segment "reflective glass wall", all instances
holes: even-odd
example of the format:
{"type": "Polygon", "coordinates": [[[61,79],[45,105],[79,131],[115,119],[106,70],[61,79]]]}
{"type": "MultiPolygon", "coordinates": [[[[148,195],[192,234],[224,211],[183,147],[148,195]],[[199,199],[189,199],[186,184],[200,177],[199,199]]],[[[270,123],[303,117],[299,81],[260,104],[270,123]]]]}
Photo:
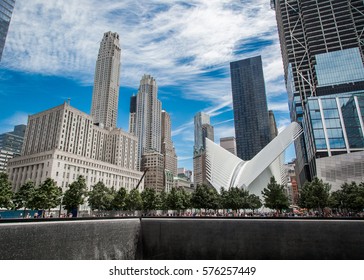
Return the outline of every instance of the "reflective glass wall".
{"type": "Polygon", "coordinates": [[[0,0],[0,61],[2,56],[2,55],[9,26],[11,18],[15,3],[15,0],[0,0]]]}
{"type": "Polygon", "coordinates": [[[308,99],[309,120],[311,124],[311,134],[312,132],[316,152],[327,152],[327,156],[338,154],[340,151],[347,152],[352,152],[358,150],[362,150],[364,147],[363,127],[364,105],[364,93],[359,93],[355,94],[339,95],[319,97],[312,97],[308,99]]]}

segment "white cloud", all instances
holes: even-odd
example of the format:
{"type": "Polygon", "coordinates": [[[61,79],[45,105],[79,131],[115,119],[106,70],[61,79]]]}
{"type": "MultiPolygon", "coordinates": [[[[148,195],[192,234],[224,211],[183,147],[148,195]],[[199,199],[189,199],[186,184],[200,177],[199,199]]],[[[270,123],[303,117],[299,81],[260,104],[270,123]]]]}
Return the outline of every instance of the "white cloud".
{"type": "Polygon", "coordinates": [[[0,124],[0,133],[8,132],[13,131],[14,126],[17,125],[23,124],[27,124],[28,118],[28,114],[24,112],[15,112],[12,116],[8,118],[1,121],[0,124]]]}
{"type": "MultiPolygon", "coordinates": [[[[229,62],[262,54],[263,65],[269,108],[280,111],[288,110],[286,106],[269,98],[285,94],[282,64],[274,11],[270,9],[269,0],[197,0],[187,1],[157,0],[153,1],[143,0],[79,0],[75,1],[57,0],[17,0],[16,6],[11,23],[2,62],[4,68],[43,74],[68,77],[90,86],[93,81],[94,69],[100,42],[104,33],[110,30],[119,33],[122,51],[121,84],[128,87],[137,88],[141,77],[145,72],[153,75],[160,87],[170,85],[182,87],[183,97],[190,100],[203,100],[206,106],[200,110],[215,116],[232,110],[229,62]]],[[[173,130],[173,136],[190,144],[193,140],[193,120],[187,120],[185,124],[173,130]]],[[[225,132],[232,135],[223,135],[222,126],[215,128],[216,138],[234,135],[232,123],[225,132]]]]}
{"type": "MultiPolygon", "coordinates": [[[[96,58],[100,41],[104,32],[111,30],[120,33],[122,52],[122,74],[121,81],[123,85],[137,87],[142,73],[149,73],[155,76],[159,85],[183,84],[188,85],[200,75],[219,68],[223,68],[228,77],[229,62],[255,53],[247,53],[242,56],[234,54],[236,48],[244,49],[244,44],[239,46],[239,42],[251,42],[253,38],[267,38],[275,41],[274,46],[261,48],[257,46],[255,52],[264,52],[266,74],[270,82],[271,73],[278,75],[283,72],[275,70],[280,67],[277,48],[274,13],[270,10],[268,1],[198,0],[188,2],[160,0],[151,2],[146,0],[134,1],[128,0],[124,1],[106,0],[102,2],[94,0],[63,1],[59,0],[18,0],[13,16],[3,63],[10,68],[51,75],[67,76],[86,83],[92,83],[96,58]],[[271,50],[275,50],[273,58],[271,50]]],[[[219,88],[222,99],[231,94],[228,80],[223,82],[215,77],[205,77],[200,83],[207,83],[211,89],[219,88]]],[[[197,98],[201,97],[198,91],[186,91],[186,98],[197,98]]],[[[215,94],[202,95],[218,102],[215,94]]]]}
{"type": "Polygon", "coordinates": [[[279,120],[278,119],[277,124],[278,131],[279,133],[282,132],[291,122],[291,120],[287,118],[284,118],[279,120]]]}
{"type": "Polygon", "coordinates": [[[275,113],[276,111],[287,112],[288,110],[288,106],[287,102],[279,102],[281,103],[274,102],[270,102],[268,105],[268,109],[271,110],[273,110],[275,113]]]}
{"type": "Polygon", "coordinates": [[[235,129],[233,123],[229,124],[231,125],[218,125],[214,126],[214,134],[215,142],[219,144],[220,138],[229,137],[235,137],[235,129]]]}

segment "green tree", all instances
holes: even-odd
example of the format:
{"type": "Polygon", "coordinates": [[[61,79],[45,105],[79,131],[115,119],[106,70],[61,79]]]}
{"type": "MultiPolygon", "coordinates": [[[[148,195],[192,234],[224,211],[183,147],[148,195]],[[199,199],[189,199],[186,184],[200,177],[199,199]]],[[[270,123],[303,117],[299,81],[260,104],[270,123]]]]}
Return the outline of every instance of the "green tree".
{"type": "Polygon", "coordinates": [[[191,200],[191,204],[193,208],[199,209],[203,209],[207,208],[208,200],[208,195],[206,187],[203,185],[197,185],[196,190],[192,193],[191,200]]]}
{"type": "Polygon", "coordinates": [[[168,210],[167,194],[164,189],[157,195],[157,209],[162,210],[164,212],[168,210]]]}
{"type": "Polygon", "coordinates": [[[182,188],[180,191],[181,195],[183,208],[181,209],[184,211],[190,208],[191,208],[191,194],[187,192],[182,188]]]}
{"type": "Polygon", "coordinates": [[[35,209],[44,210],[49,210],[56,207],[60,205],[62,193],[62,189],[61,188],[57,186],[56,182],[52,179],[51,178],[47,178],[36,190],[33,199],[32,204],[35,209]]]}
{"type": "Polygon", "coordinates": [[[169,193],[167,195],[167,204],[169,209],[178,211],[184,208],[183,201],[183,199],[180,191],[177,189],[173,187],[169,193]]]}
{"type": "Polygon", "coordinates": [[[260,197],[254,194],[250,194],[248,198],[249,202],[249,208],[252,209],[252,210],[254,214],[254,210],[261,208],[263,204],[262,203],[260,197]]]}
{"type": "Polygon", "coordinates": [[[69,212],[73,210],[73,209],[77,209],[78,210],[79,205],[85,204],[84,203],[88,193],[85,178],[82,176],[78,176],[77,180],[70,184],[69,187],[64,193],[62,204],[64,205],[64,209],[65,209],[69,212]]]}
{"type": "Polygon", "coordinates": [[[244,190],[242,187],[240,190],[241,207],[244,211],[244,215],[246,210],[246,209],[250,209],[251,207],[249,197],[249,192],[248,190],[244,190]]]}
{"type": "Polygon", "coordinates": [[[105,210],[114,210],[114,207],[113,202],[117,192],[116,191],[114,187],[113,187],[110,189],[109,187],[106,193],[104,207],[105,210]]]}
{"type": "Polygon", "coordinates": [[[220,206],[220,198],[215,188],[212,188],[206,185],[197,185],[197,186],[196,190],[192,193],[191,198],[191,206],[197,209],[212,209],[217,210],[220,206]]]}
{"type": "Polygon", "coordinates": [[[224,202],[225,206],[227,209],[231,209],[237,211],[242,208],[241,191],[241,189],[237,187],[232,187],[228,189],[224,195],[224,202]]]}
{"type": "Polygon", "coordinates": [[[129,193],[126,200],[126,207],[127,209],[132,211],[137,210],[141,210],[142,208],[142,199],[140,194],[138,190],[136,189],[132,189],[129,193]]]}
{"type": "Polygon", "coordinates": [[[220,196],[216,189],[212,187],[206,186],[208,195],[207,205],[206,209],[213,209],[214,211],[218,210],[221,206],[221,201],[220,196]]]}
{"type": "Polygon", "coordinates": [[[122,187],[116,193],[113,200],[112,204],[114,209],[117,210],[125,210],[126,208],[126,203],[127,193],[126,189],[122,187]]]}
{"type": "Polygon", "coordinates": [[[357,198],[355,202],[356,209],[359,211],[364,211],[364,182],[361,182],[358,186],[358,194],[357,198]]]}
{"type": "Polygon", "coordinates": [[[146,188],[141,192],[142,206],[143,210],[149,212],[147,211],[155,210],[157,207],[157,194],[154,188],[146,188]]]}
{"type": "Polygon", "coordinates": [[[340,205],[342,209],[345,209],[349,211],[356,211],[354,212],[362,211],[364,208],[364,183],[360,183],[359,185],[354,182],[349,183],[344,183],[341,187],[341,189],[335,192],[338,201],[339,199],[340,201],[340,205]]]}
{"type": "Polygon", "coordinates": [[[91,208],[93,210],[97,209],[98,210],[110,210],[112,204],[113,198],[113,190],[107,188],[103,182],[100,181],[93,186],[92,185],[92,189],[88,194],[89,198],[88,199],[88,204],[91,208]]]}
{"type": "Polygon", "coordinates": [[[222,198],[221,198],[223,202],[222,203],[226,208],[234,210],[237,212],[240,209],[244,209],[244,211],[251,208],[249,197],[249,191],[245,190],[243,188],[233,187],[232,187],[228,189],[230,190],[225,191],[224,189],[222,190],[226,193],[221,193],[222,198]]]}
{"type": "Polygon", "coordinates": [[[304,208],[313,209],[317,209],[321,212],[323,208],[329,206],[330,202],[329,199],[331,186],[327,183],[325,183],[321,180],[316,177],[310,182],[306,182],[300,191],[299,202],[299,206],[304,208]]]}
{"type": "Polygon", "coordinates": [[[280,212],[283,210],[281,209],[286,209],[290,206],[289,205],[288,199],[285,193],[284,186],[277,183],[274,177],[274,176],[270,178],[270,182],[268,183],[267,188],[263,189],[262,193],[264,200],[264,206],[270,208],[270,209],[274,209],[280,212]]]}
{"type": "Polygon", "coordinates": [[[344,208],[342,206],[342,191],[340,190],[336,190],[338,191],[331,192],[329,199],[329,206],[334,209],[338,209],[337,210],[344,208]]]}
{"type": "Polygon", "coordinates": [[[221,187],[220,192],[220,205],[224,210],[224,212],[225,214],[225,210],[230,209],[229,198],[229,192],[223,187],[221,187]]]}
{"type": "Polygon", "coordinates": [[[14,194],[12,190],[11,184],[8,179],[8,175],[6,173],[2,172],[0,174],[0,209],[3,208],[10,209],[13,207],[13,203],[12,201],[14,194]]]}
{"type": "Polygon", "coordinates": [[[15,209],[24,208],[24,213],[26,209],[34,209],[34,202],[33,202],[36,189],[34,182],[28,180],[25,184],[20,187],[19,191],[15,193],[13,202],[14,202],[15,209]]]}

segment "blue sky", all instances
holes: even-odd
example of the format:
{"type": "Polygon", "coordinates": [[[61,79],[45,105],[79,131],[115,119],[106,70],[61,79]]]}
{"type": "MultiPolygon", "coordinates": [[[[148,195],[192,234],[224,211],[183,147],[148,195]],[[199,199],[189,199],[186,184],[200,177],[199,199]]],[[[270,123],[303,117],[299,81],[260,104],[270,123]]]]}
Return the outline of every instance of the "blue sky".
{"type": "MultiPolygon", "coordinates": [[[[200,111],[209,112],[215,131],[215,142],[219,143],[220,137],[234,136],[234,131],[229,62],[258,55],[262,56],[268,103],[268,108],[274,111],[279,129],[283,129],[290,122],[283,76],[283,69],[274,11],[270,9],[270,0],[201,0],[189,1],[155,0],[79,0],[75,1],[57,0],[17,0],[0,66],[0,133],[12,130],[13,125],[27,122],[27,116],[58,105],[71,97],[71,105],[85,112],[90,113],[93,78],[98,49],[104,32],[111,31],[119,33],[122,50],[118,126],[128,131],[129,98],[136,92],[143,74],[150,74],[156,79],[159,89],[158,95],[164,109],[171,114],[173,139],[179,160],[178,166],[192,169],[193,129],[193,116],[200,111]]],[[[289,161],[294,155],[291,148],[285,157],[289,161]]]]}

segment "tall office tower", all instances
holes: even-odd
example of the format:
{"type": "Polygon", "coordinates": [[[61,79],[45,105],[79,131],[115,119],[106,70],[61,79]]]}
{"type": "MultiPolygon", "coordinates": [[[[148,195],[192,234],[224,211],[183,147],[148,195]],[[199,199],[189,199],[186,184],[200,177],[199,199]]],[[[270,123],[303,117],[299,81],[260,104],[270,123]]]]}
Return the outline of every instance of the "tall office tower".
{"type": "Polygon", "coordinates": [[[220,138],[220,146],[222,147],[233,154],[236,155],[236,142],[235,137],[223,137],[225,138],[220,138]]]}
{"type": "Polygon", "coordinates": [[[167,112],[163,110],[162,113],[162,117],[161,144],[161,153],[163,154],[164,158],[164,170],[168,170],[172,173],[172,177],[178,176],[177,175],[177,157],[173,143],[171,135],[171,123],[170,116],[167,112]]]}
{"type": "Polygon", "coordinates": [[[207,123],[203,123],[205,124],[202,124],[202,146],[205,151],[206,145],[206,138],[210,139],[210,140],[214,141],[214,127],[211,125],[207,123]]]}
{"type": "Polygon", "coordinates": [[[26,125],[19,125],[15,126],[13,131],[0,134],[0,172],[6,170],[8,160],[16,156],[19,156],[21,153],[26,127],[26,125]]]}
{"type": "Polygon", "coordinates": [[[274,114],[272,110],[269,110],[268,115],[269,113],[269,121],[270,137],[270,141],[274,139],[278,134],[278,131],[276,123],[274,114]]]}
{"type": "Polygon", "coordinates": [[[237,151],[237,156],[243,160],[250,160],[270,142],[269,125],[269,121],[264,80],[261,56],[250,58],[233,62],[230,63],[232,90],[235,132],[237,151]]]}
{"type": "Polygon", "coordinates": [[[210,116],[207,114],[202,112],[198,112],[194,117],[194,153],[199,153],[201,149],[205,149],[204,143],[203,130],[202,126],[205,124],[210,124],[210,116]]]}
{"type": "Polygon", "coordinates": [[[1,60],[3,51],[5,44],[6,39],[10,23],[12,14],[15,4],[15,0],[0,0],[0,62],[1,60]]]}
{"type": "Polygon", "coordinates": [[[136,98],[135,134],[138,138],[138,159],[140,161],[143,154],[151,151],[161,153],[161,103],[158,99],[157,92],[158,94],[158,89],[156,81],[151,75],[143,75],[136,98]]]}
{"type": "Polygon", "coordinates": [[[162,154],[158,152],[154,151],[150,151],[142,154],[141,165],[141,170],[148,170],[145,174],[144,183],[145,188],[152,188],[159,192],[166,190],[164,181],[165,179],[164,158],[162,154]]]}
{"type": "Polygon", "coordinates": [[[343,182],[363,179],[358,174],[363,174],[364,166],[363,112],[364,102],[364,69],[363,64],[364,50],[364,5],[362,0],[324,0],[295,0],[291,1],[271,0],[271,7],[275,9],[282,54],[291,120],[301,122],[305,136],[295,143],[297,160],[296,165],[297,180],[300,185],[316,176],[332,184],[334,189],[343,182]]]}
{"type": "Polygon", "coordinates": [[[197,185],[205,184],[209,184],[206,177],[206,158],[205,154],[206,144],[206,138],[210,139],[210,140],[214,141],[214,133],[213,126],[210,125],[210,116],[202,112],[198,112],[194,117],[194,138],[195,140],[194,145],[193,162],[194,172],[193,170],[194,180],[194,184],[197,185]]]}
{"type": "Polygon", "coordinates": [[[135,135],[136,131],[135,132],[136,122],[136,104],[137,98],[134,94],[130,99],[130,104],[129,121],[129,133],[135,135]]]}
{"type": "Polygon", "coordinates": [[[117,33],[107,32],[104,35],[100,45],[95,71],[95,75],[92,99],[91,115],[94,119],[94,123],[98,123],[103,125],[106,127],[116,127],[117,122],[119,90],[120,68],[120,63],[121,51],[119,43],[119,36],[117,33]]]}
{"type": "Polygon", "coordinates": [[[9,160],[8,165],[9,178],[12,182],[15,191],[28,180],[32,180],[37,186],[48,177],[54,179],[63,190],[80,175],[85,177],[88,190],[99,181],[104,182],[107,187],[118,189],[124,187],[129,190],[135,188],[142,175],[137,169],[137,138],[133,135],[116,128],[112,129],[93,125],[93,117],[72,107],[67,102],[61,105],[33,115],[29,116],[22,149],[21,156],[9,160]]]}

